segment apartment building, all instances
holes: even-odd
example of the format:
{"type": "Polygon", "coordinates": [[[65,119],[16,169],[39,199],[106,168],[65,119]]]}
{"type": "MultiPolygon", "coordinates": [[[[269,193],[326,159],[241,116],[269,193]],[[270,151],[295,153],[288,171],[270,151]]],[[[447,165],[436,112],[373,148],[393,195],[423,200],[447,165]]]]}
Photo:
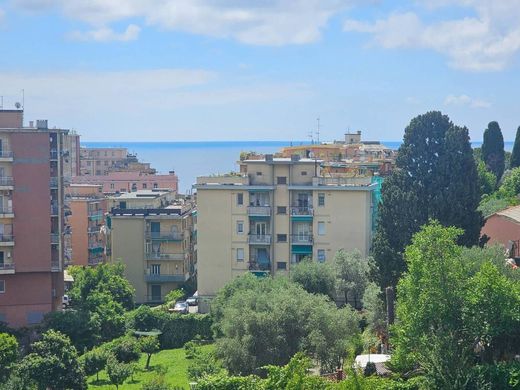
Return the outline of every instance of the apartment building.
{"type": "MultiPolygon", "coordinates": [[[[339,249],[351,250],[358,249],[365,255],[369,252],[372,232],[373,192],[377,185],[371,183],[371,177],[351,178],[339,176],[322,177],[321,172],[321,161],[294,156],[290,158],[274,158],[270,154],[261,159],[244,160],[240,162],[240,173],[234,175],[199,177],[194,187],[197,191],[197,251],[198,261],[197,282],[199,294],[202,298],[212,298],[222,286],[233,278],[246,272],[251,272],[259,276],[281,274],[287,274],[293,265],[308,257],[321,262],[330,261],[339,249]]],[[[199,310],[207,310],[207,305],[200,305],[199,310]]]]}
{"type": "Polygon", "coordinates": [[[65,135],[64,136],[63,141],[65,153],[63,157],[63,173],[64,177],[70,178],[81,175],[80,164],[80,135],[75,132],[76,131],[72,131],[65,135]]]}
{"type": "Polygon", "coordinates": [[[62,141],[68,130],[48,128],[46,119],[37,121],[35,127],[23,127],[23,110],[0,110],[0,320],[14,327],[25,326],[39,323],[47,312],[60,309],[63,292],[63,239],[65,218],[63,203],[64,199],[63,158],[66,153],[62,141]]]}
{"type": "Polygon", "coordinates": [[[195,272],[195,263],[196,257],[193,252],[194,246],[192,241],[194,228],[193,223],[195,209],[191,201],[175,200],[175,195],[172,191],[149,190],[123,194],[109,199],[111,210],[109,216],[111,261],[122,261],[125,265],[125,275],[136,290],[135,302],[144,304],[161,303],[168,292],[179,287],[192,278],[195,272]]]}
{"type": "Polygon", "coordinates": [[[68,217],[68,224],[70,231],[65,237],[65,258],[67,264],[87,266],[88,265],[93,266],[105,261],[105,247],[106,237],[105,214],[107,211],[107,200],[103,194],[101,185],[77,184],[71,184],[66,190],[65,201],[69,208],[72,214],[68,217]]]}
{"type": "Polygon", "coordinates": [[[139,162],[136,155],[128,153],[128,148],[91,148],[83,147],[80,152],[81,160],[81,175],[94,175],[98,176],[102,175],[106,175],[110,172],[138,172],[151,174],[155,174],[155,169],[151,168],[150,163],[139,162]]]}
{"type": "Polygon", "coordinates": [[[151,174],[136,172],[110,172],[105,175],[96,175],[78,176],[73,178],[71,183],[78,184],[98,184],[103,186],[103,192],[106,194],[112,194],[130,192],[141,190],[167,189],[177,193],[178,187],[178,177],[173,170],[167,174],[151,174]]]}

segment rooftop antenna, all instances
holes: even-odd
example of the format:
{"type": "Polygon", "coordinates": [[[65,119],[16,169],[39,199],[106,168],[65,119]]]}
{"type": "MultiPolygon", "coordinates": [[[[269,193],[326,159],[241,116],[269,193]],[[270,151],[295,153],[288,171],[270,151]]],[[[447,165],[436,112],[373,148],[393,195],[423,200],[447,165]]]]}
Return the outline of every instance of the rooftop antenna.
{"type": "Polygon", "coordinates": [[[320,144],[320,117],[318,117],[317,120],[317,132],[316,130],[317,136],[317,143],[320,144]]]}
{"type": "Polygon", "coordinates": [[[313,137],[313,131],[310,131],[308,134],[308,136],[311,140],[311,144],[314,144],[313,137]]]}

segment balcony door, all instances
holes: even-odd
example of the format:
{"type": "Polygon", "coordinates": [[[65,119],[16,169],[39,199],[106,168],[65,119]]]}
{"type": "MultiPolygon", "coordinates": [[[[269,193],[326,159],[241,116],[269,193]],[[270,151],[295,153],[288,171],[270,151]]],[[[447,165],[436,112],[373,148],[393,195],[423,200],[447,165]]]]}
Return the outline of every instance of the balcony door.
{"type": "Polygon", "coordinates": [[[161,285],[151,285],[151,300],[154,301],[161,301],[162,297],[161,290],[161,285]]]}
{"type": "Polygon", "coordinates": [[[151,237],[154,238],[159,238],[160,236],[160,222],[150,222],[150,227],[151,237]]]}
{"type": "Polygon", "coordinates": [[[311,228],[310,224],[306,223],[299,223],[294,225],[295,231],[296,236],[299,241],[305,241],[310,237],[311,233],[311,228]]]}
{"type": "Polygon", "coordinates": [[[255,225],[255,234],[258,236],[264,236],[269,233],[267,233],[267,224],[264,222],[257,222],[255,225]]]}
{"type": "Polygon", "coordinates": [[[298,193],[297,196],[297,204],[300,209],[307,208],[309,207],[309,194],[305,193],[298,193]]]}

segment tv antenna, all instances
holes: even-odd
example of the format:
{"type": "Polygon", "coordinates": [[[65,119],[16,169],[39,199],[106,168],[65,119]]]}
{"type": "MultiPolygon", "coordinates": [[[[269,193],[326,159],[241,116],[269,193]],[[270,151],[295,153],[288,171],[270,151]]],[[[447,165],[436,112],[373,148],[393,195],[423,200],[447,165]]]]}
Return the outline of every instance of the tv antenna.
{"type": "Polygon", "coordinates": [[[317,120],[317,132],[316,130],[317,138],[317,142],[319,145],[320,141],[320,117],[318,117],[317,120]]]}
{"type": "Polygon", "coordinates": [[[15,105],[15,107],[16,109],[20,109],[22,106],[20,102],[16,102],[15,105]]]}

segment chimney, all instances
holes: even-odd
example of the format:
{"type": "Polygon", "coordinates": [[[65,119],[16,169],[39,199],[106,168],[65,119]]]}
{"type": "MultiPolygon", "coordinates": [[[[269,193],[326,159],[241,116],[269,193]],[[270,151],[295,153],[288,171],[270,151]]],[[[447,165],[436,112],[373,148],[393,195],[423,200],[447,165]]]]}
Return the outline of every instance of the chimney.
{"type": "Polygon", "coordinates": [[[34,127],[34,121],[29,121],[29,127],[32,128],[34,127]]]}
{"type": "Polygon", "coordinates": [[[38,120],[37,119],[36,124],[37,129],[40,129],[44,130],[48,129],[48,120],[38,120]]]}
{"type": "Polygon", "coordinates": [[[291,162],[298,162],[300,159],[300,155],[296,154],[292,154],[291,157],[291,162]]]}

